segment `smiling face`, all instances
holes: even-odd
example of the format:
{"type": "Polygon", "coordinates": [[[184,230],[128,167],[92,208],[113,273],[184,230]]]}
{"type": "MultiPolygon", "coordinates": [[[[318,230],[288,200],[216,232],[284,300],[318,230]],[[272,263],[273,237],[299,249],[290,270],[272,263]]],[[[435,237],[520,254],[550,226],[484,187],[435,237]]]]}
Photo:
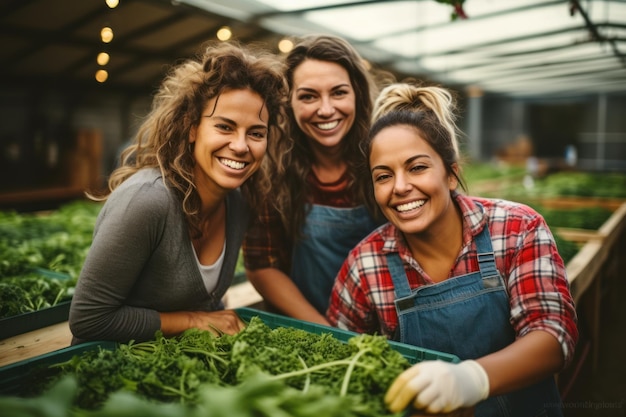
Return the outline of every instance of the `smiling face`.
{"type": "Polygon", "coordinates": [[[267,148],[268,124],[268,112],[263,100],[257,93],[247,89],[225,91],[208,101],[202,114],[199,124],[191,129],[189,141],[195,144],[194,153],[196,164],[194,168],[196,186],[202,195],[207,191],[219,195],[239,187],[260,167],[267,148]]]}
{"type": "Polygon", "coordinates": [[[454,205],[452,201],[451,192],[458,184],[456,177],[447,170],[442,159],[437,153],[420,135],[417,129],[406,125],[394,125],[383,129],[373,138],[370,154],[370,163],[375,199],[386,218],[400,230],[406,234],[435,233],[456,217],[454,205]]]}
{"type": "Polygon", "coordinates": [[[311,139],[312,146],[318,149],[338,147],[342,140],[350,130],[355,120],[355,95],[348,72],[339,64],[332,62],[308,59],[304,61],[293,71],[293,90],[291,94],[291,105],[297,124],[307,137],[311,139]]]}

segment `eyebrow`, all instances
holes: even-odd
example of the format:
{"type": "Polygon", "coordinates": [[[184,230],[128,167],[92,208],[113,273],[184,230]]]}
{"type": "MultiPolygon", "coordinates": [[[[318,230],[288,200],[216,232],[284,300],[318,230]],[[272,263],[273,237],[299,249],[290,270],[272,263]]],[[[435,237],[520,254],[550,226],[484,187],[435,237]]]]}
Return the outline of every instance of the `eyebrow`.
{"type": "MultiPolygon", "coordinates": [[[[351,84],[349,83],[342,83],[344,84],[339,84],[335,86],[331,87],[331,90],[336,90],[342,88],[351,88],[351,84]]],[[[300,87],[296,89],[296,92],[304,91],[311,92],[317,92],[318,90],[314,88],[310,87],[300,87]]]]}
{"type": "MultiPolygon", "coordinates": [[[[424,158],[431,159],[431,156],[426,154],[418,154],[409,158],[405,161],[403,165],[405,166],[409,165],[415,161],[415,160],[424,158]]],[[[389,169],[390,168],[384,165],[378,165],[371,168],[372,172],[378,169],[383,170],[389,169]]]]}
{"type": "MultiPolygon", "coordinates": [[[[228,124],[236,126],[237,124],[235,121],[225,117],[217,115],[205,115],[202,117],[213,118],[218,119],[228,124]]],[[[266,124],[260,124],[258,125],[254,125],[249,128],[251,129],[268,129],[268,125],[266,124]]]]}

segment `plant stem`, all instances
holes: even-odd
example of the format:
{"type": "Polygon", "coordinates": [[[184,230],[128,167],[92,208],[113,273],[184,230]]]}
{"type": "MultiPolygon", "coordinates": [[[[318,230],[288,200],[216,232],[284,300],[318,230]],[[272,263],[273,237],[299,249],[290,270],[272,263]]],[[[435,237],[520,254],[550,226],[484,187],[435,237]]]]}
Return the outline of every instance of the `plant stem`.
{"type": "Polygon", "coordinates": [[[286,379],[292,377],[305,375],[321,370],[337,366],[360,366],[366,368],[369,366],[357,363],[353,363],[353,359],[347,360],[348,359],[343,359],[320,364],[307,368],[299,370],[276,375],[270,375],[270,379],[286,379]]]}
{"type": "Polygon", "coordinates": [[[371,352],[371,349],[365,349],[358,351],[351,360],[343,380],[341,389],[340,394],[341,397],[344,397],[347,393],[348,388],[351,376],[355,366],[357,365],[357,362],[362,355],[368,352],[371,352]]]}

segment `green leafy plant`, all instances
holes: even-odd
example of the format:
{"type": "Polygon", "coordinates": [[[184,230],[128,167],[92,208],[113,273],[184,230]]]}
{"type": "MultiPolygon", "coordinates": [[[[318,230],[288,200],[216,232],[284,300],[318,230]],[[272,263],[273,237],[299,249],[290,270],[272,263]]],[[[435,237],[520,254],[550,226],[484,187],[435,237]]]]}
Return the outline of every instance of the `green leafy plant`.
{"type": "Polygon", "coordinates": [[[89,350],[65,362],[55,364],[33,376],[41,385],[28,394],[38,397],[67,377],[73,378],[77,384],[71,408],[77,412],[103,412],[113,406],[110,400],[121,395],[145,406],[150,403],[177,404],[188,411],[204,407],[224,410],[223,416],[314,416],[326,407],[339,407],[347,415],[369,417],[390,415],[383,404],[384,393],[393,380],[410,365],[409,361],[391,346],[383,336],[357,335],[342,343],[330,333],[314,333],[291,327],[270,328],[258,316],[253,316],[244,330],[235,335],[214,336],[211,332],[191,329],[176,337],[166,338],[158,331],[154,340],[138,343],[121,344],[115,349],[99,349],[89,350]],[[242,396],[239,392],[249,390],[250,397],[258,396],[258,401],[242,396]]]}
{"type": "Polygon", "coordinates": [[[73,278],[77,278],[92,241],[93,230],[98,213],[102,204],[79,200],[65,205],[57,210],[47,213],[19,213],[12,211],[6,211],[0,212],[0,252],[2,256],[0,260],[0,277],[13,276],[29,272],[34,268],[41,268],[70,275],[73,278]]]}
{"type": "Polygon", "coordinates": [[[34,312],[45,308],[52,307],[64,301],[69,301],[72,297],[76,281],[70,278],[62,279],[55,278],[37,271],[33,271],[19,276],[0,278],[0,318],[4,318],[30,312],[34,312]]]}

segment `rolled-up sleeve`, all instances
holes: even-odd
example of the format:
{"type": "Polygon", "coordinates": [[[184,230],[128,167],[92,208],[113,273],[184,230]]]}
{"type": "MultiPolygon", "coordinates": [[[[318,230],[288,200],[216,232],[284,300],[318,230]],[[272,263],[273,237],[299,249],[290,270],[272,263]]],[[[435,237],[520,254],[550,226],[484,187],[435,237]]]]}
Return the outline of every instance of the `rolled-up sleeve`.
{"type": "Polygon", "coordinates": [[[508,286],[511,293],[511,321],[518,335],[522,336],[532,331],[541,330],[550,333],[557,339],[561,346],[566,366],[572,361],[578,339],[577,316],[575,304],[570,292],[565,265],[557,249],[555,241],[543,218],[539,216],[527,228],[528,233],[524,234],[515,256],[509,276],[508,286]]]}
{"type": "Polygon", "coordinates": [[[262,207],[254,220],[251,221],[246,233],[242,248],[244,259],[244,265],[246,269],[253,270],[268,268],[276,268],[288,274],[291,268],[291,252],[288,250],[289,242],[278,212],[272,209],[267,204],[262,207]]]}

